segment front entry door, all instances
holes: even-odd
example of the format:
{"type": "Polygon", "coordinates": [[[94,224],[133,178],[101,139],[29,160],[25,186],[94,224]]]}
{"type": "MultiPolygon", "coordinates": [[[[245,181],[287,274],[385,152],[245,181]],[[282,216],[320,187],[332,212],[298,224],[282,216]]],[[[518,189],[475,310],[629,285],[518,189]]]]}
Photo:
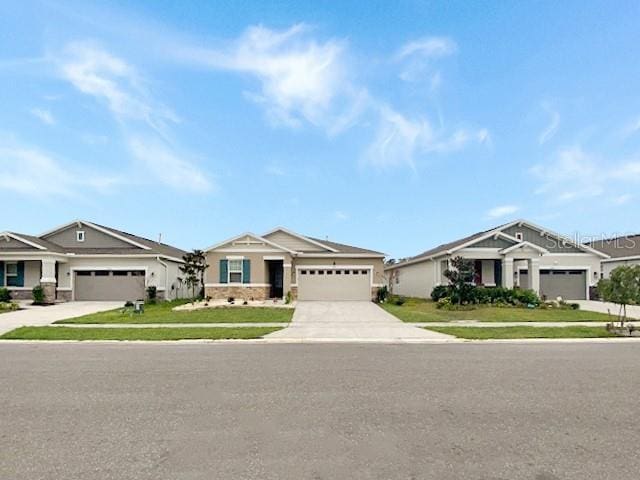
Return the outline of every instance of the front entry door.
{"type": "Polygon", "coordinates": [[[283,263],[278,261],[272,261],[269,265],[269,282],[271,286],[270,293],[271,298],[283,298],[283,263]]]}

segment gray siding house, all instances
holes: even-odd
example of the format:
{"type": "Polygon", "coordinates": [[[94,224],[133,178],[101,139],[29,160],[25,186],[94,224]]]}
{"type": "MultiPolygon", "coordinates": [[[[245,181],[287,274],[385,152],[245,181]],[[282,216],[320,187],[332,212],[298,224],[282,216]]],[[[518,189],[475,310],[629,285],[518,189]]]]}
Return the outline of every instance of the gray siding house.
{"type": "Polygon", "coordinates": [[[589,246],[605,254],[609,257],[602,260],[602,274],[603,278],[608,278],[612,270],[619,266],[628,265],[640,265],[640,234],[635,234],[602,240],[596,241],[588,243],[589,246]]]}
{"type": "Polygon", "coordinates": [[[182,257],[185,252],[175,247],[83,220],[77,220],[36,236],[10,232],[0,233],[0,286],[10,289],[13,299],[30,299],[33,286],[42,285],[48,301],[91,300],[95,301],[118,300],[133,300],[145,298],[147,287],[156,286],[159,298],[171,299],[188,295],[179,279],[180,275],[179,268],[183,263],[182,257]]]}
{"type": "Polygon", "coordinates": [[[607,254],[581,244],[525,220],[518,220],[444,244],[385,268],[389,289],[397,294],[428,299],[434,287],[449,283],[443,274],[449,267],[451,259],[458,256],[474,260],[476,266],[474,283],[478,285],[512,287],[516,286],[534,290],[544,298],[551,299],[558,297],[575,300],[589,298],[589,287],[594,286],[600,277],[601,260],[608,258],[607,254]]]}

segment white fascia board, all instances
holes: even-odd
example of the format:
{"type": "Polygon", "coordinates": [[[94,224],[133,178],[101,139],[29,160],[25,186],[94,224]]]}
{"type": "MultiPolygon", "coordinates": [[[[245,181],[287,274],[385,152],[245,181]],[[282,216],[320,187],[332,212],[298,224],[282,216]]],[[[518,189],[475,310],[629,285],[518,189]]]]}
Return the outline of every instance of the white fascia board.
{"type": "Polygon", "coordinates": [[[640,260],[640,255],[633,255],[635,256],[619,257],[612,257],[605,259],[601,260],[602,263],[612,263],[618,261],[640,260]]]}
{"type": "Polygon", "coordinates": [[[20,236],[11,232],[2,232],[1,234],[0,232],[0,237],[8,237],[38,249],[39,250],[47,250],[47,248],[43,246],[23,238],[20,236]]]}
{"type": "Polygon", "coordinates": [[[353,253],[312,253],[299,253],[298,256],[300,258],[385,258],[386,255],[382,254],[353,253]]]}
{"type": "Polygon", "coordinates": [[[289,230],[282,227],[278,227],[264,234],[264,236],[270,235],[278,231],[281,231],[285,233],[312,244],[333,252],[338,252],[338,250],[311,239],[305,236],[289,230]]]}
{"type": "Polygon", "coordinates": [[[523,241],[518,244],[506,248],[499,251],[502,254],[506,254],[524,247],[528,247],[538,251],[542,253],[549,253],[547,249],[544,248],[527,241],[523,241]]]}

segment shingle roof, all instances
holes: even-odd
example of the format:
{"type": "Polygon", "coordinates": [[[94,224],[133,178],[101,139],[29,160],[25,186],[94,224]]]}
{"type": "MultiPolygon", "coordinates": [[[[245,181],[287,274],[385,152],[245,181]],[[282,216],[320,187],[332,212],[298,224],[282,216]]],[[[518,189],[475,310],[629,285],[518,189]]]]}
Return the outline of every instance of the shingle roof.
{"type": "Polygon", "coordinates": [[[50,251],[58,253],[65,253],[65,249],[59,245],[54,243],[38,237],[20,233],[10,232],[17,236],[43,247],[50,251]]]}
{"type": "Polygon", "coordinates": [[[606,254],[613,258],[618,258],[640,256],[640,234],[636,234],[634,235],[629,235],[587,243],[588,246],[606,254]]]}
{"type": "MultiPolygon", "coordinates": [[[[119,230],[99,224],[93,223],[93,224],[118,235],[148,247],[150,250],[141,251],[140,249],[132,249],[131,253],[136,254],[134,253],[158,254],[182,259],[182,256],[186,254],[184,250],[162,243],[151,240],[119,230]]],[[[95,253],[123,253],[121,248],[114,248],[112,249],[92,249],[95,250],[102,250],[95,253]]],[[[89,249],[83,249],[82,252],[85,252],[89,249]]]]}
{"type": "Polygon", "coordinates": [[[425,251],[415,256],[406,259],[396,264],[389,266],[392,267],[399,266],[405,263],[412,262],[419,260],[433,257],[446,252],[454,248],[484,236],[491,232],[499,230],[509,224],[509,222],[487,230],[472,234],[457,240],[451,242],[445,243],[431,249],[425,251]]]}
{"type": "Polygon", "coordinates": [[[308,238],[313,241],[334,249],[338,251],[335,253],[341,253],[366,254],[370,254],[376,256],[385,256],[385,254],[377,251],[370,250],[326,240],[316,238],[307,236],[306,238],[308,238]]]}

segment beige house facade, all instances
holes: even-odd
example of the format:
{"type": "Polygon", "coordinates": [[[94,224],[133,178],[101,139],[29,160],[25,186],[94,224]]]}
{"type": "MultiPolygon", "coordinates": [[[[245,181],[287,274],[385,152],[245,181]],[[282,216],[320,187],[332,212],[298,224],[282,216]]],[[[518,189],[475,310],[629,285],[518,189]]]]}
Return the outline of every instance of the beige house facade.
{"type": "Polygon", "coordinates": [[[396,294],[421,298],[428,298],[435,286],[448,284],[444,273],[450,266],[451,259],[460,256],[474,261],[475,267],[474,284],[486,286],[518,287],[533,290],[543,298],[552,299],[559,298],[575,300],[590,298],[590,288],[596,285],[601,275],[601,262],[610,256],[589,246],[576,243],[572,240],[525,220],[518,220],[434,248],[396,264],[387,266],[385,270],[389,289],[396,294]]]}
{"type": "Polygon", "coordinates": [[[87,221],[77,220],[36,236],[8,232],[0,233],[0,287],[9,289],[14,299],[30,299],[33,287],[40,285],[44,289],[46,301],[101,301],[146,299],[148,287],[156,287],[158,299],[171,299],[183,297],[188,294],[181,281],[179,268],[183,263],[182,256],[185,252],[177,248],[87,221]]]}
{"type": "Polygon", "coordinates": [[[205,251],[208,267],[205,276],[205,296],[216,299],[230,298],[248,300],[282,299],[290,295],[291,299],[306,300],[370,300],[375,297],[379,288],[385,284],[384,273],[383,253],[305,236],[283,228],[277,228],[263,235],[245,233],[212,246],[205,251]]]}

